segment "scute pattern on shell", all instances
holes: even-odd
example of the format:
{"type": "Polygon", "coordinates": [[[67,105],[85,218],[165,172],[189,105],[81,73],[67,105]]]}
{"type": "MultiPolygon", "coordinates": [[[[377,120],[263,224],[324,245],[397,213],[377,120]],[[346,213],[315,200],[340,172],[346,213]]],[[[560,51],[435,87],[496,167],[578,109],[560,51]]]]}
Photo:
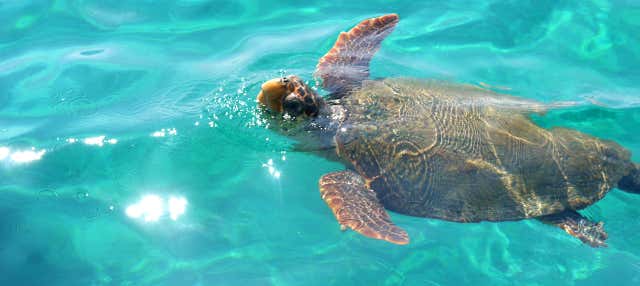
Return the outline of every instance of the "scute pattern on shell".
{"type": "Polygon", "coordinates": [[[341,99],[348,115],[336,136],[337,153],[365,178],[367,187],[375,190],[382,204],[390,210],[410,215],[439,218],[452,221],[513,220],[556,213],[566,209],[581,209],[602,198],[631,167],[628,163],[630,154],[617,144],[567,129],[546,130],[534,124],[527,115],[533,111],[525,108],[527,101],[491,92],[474,86],[405,79],[388,79],[381,81],[365,81],[361,89],[341,99]]]}

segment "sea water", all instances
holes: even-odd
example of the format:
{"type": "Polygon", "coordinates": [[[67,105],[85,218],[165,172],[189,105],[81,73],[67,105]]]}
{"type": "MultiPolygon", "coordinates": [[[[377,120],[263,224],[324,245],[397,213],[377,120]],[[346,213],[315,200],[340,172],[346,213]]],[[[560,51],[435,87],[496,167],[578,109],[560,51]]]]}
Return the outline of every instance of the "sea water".
{"type": "Polygon", "coordinates": [[[255,97],[263,80],[294,73],[314,84],[311,78],[317,60],[330,48],[339,33],[370,17],[397,12],[402,20],[371,63],[372,77],[406,76],[439,79],[475,85],[546,103],[570,102],[572,106],[550,111],[533,119],[544,127],[571,127],[624,145],[640,162],[640,2],[632,0],[540,1],[185,1],[0,1],[0,285],[640,285],[640,196],[613,190],[605,199],[581,212],[594,220],[605,222],[609,248],[594,249],[557,229],[534,221],[463,224],[392,214],[393,221],[408,231],[412,244],[400,246],[366,238],[351,231],[343,232],[318,193],[318,177],[345,166],[292,148],[294,142],[267,129],[255,107],[255,97]]]}

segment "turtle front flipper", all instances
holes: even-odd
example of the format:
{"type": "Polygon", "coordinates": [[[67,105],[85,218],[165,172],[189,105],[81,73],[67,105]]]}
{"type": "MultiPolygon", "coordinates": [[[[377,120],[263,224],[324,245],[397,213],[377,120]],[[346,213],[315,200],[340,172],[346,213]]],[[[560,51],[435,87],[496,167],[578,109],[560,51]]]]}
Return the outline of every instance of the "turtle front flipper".
{"type": "Polygon", "coordinates": [[[322,87],[326,90],[336,93],[343,93],[360,86],[361,82],[369,77],[369,64],[372,57],[378,50],[382,41],[392,32],[399,20],[398,15],[394,14],[389,14],[380,17],[368,19],[363,21],[347,32],[342,32],[332,48],[319,61],[316,68],[315,76],[322,79],[322,87]]]}
{"type": "Polygon", "coordinates": [[[554,225],[564,230],[569,234],[579,239],[583,242],[593,247],[606,247],[607,245],[605,242],[608,236],[603,227],[603,223],[601,222],[596,223],[584,217],[576,211],[571,210],[567,210],[560,213],[539,217],[537,219],[547,224],[554,225]]]}
{"type": "Polygon", "coordinates": [[[359,175],[351,171],[343,171],[326,174],[320,180],[320,190],[322,198],[326,202],[333,212],[336,218],[342,227],[348,227],[359,233],[371,238],[385,240],[392,243],[399,244],[409,244],[409,238],[406,232],[402,229],[393,224],[387,212],[377,198],[375,192],[366,188],[363,178],[359,175]]]}

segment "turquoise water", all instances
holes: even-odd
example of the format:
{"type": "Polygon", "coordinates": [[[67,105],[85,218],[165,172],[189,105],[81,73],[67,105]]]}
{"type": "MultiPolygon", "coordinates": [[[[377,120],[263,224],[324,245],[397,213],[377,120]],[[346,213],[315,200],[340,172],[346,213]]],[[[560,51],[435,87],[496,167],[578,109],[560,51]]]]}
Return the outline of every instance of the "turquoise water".
{"type": "Polygon", "coordinates": [[[254,99],[262,81],[288,73],[310,79],[317,60],[330,48],[338,33],[366,18],[395,11],[402,19],[371,64],[373,77],[410,76],[476,84],[543,102],[574,102],[576,106],[553,111],[534,119],[543,126],[566,126],[618,142],[633,151],[634,161],[640,161],[640,3],[632,0],[552,1],[339,1],[279,1],[31,1],[0,1],[0,285],[604,285],[640,285],[640,196],[615,190],[582,213],[604,222],[609,235],[609,248],[593,250],[559,230],[534,221],[462,224],[392,214],[393,220],[409,232],[413,243],[401,247],[342,231],[317,192],[317,180],[323,173],[343,169],[341,165],[310,154],[291,151],[293,142],[266,129],[255,111],[254,99]],[[142,207],[161,205],[172,211],[143,213],[142,207]]]}

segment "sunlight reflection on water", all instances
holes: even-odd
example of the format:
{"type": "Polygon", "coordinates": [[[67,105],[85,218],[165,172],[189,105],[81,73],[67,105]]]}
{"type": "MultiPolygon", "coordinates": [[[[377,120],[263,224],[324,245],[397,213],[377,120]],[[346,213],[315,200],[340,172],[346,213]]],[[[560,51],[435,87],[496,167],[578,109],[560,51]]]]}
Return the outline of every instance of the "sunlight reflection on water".
{"type": "Polygon", "coordinates": [[[11,149],[7,147],[0,147],[0,160],[10,159],[14,163],[28,163],[34,161],[40,160],[44,155],[47,151],[43,149],[39,150],[33,147],[29,150],[20,150],[11,152],[11,149]]]}
{"type": "Polygon", "coordinates": [[[175,221],[186,212],[187,202],[186,198],[182,197],[170,196],[166,201],[166,207],[165,204],[165,199],[158,195],[154,194],[149,194],[144,196],[137,202],[128,206],[125,211],[127,216],[134,219],[140,219],[146,222],[157,222],[162,218],[168,215],[171,220],[175,221]]]}
{"type": "MultiPolygon", "coordinates": [[[[261,167],[266,168],[271,176],[276,179],[279,179],[281,175],[281,172],[274,166],[273,159],[269,159],[267,163],[263,163],[261,167]]],[[[285,158],[284,155],[283,158],[285,158]]]]}
{"type": "Polygon", "coordinates": [[[72,144],[76,143],[80,141],[86,145],[96,146],[100,147],[104,146],[105,143],[113,145],[118,143],[118,139],[114,138],[106,139],[106,135],[99,135],[101,136],[89,137],[85,138],[81,140],[77,138],[70,137],[70,138],[65,139],[65,142],[72,144]]]}
{"type": "Polygon", "coordinates": [[[162,130],[156,131],[151,134],[152,137],[164,137],[168,135],[170,136],[174,136],[177,135],[177,129],[173,128],[164,129],[164,127],[162,130]]]}
{"type": "Polygon", "coordinates": [[[0,160],[3,160],[8,157],[10,153],[10,149],[6,147],[0,147],[0,160]]]}

